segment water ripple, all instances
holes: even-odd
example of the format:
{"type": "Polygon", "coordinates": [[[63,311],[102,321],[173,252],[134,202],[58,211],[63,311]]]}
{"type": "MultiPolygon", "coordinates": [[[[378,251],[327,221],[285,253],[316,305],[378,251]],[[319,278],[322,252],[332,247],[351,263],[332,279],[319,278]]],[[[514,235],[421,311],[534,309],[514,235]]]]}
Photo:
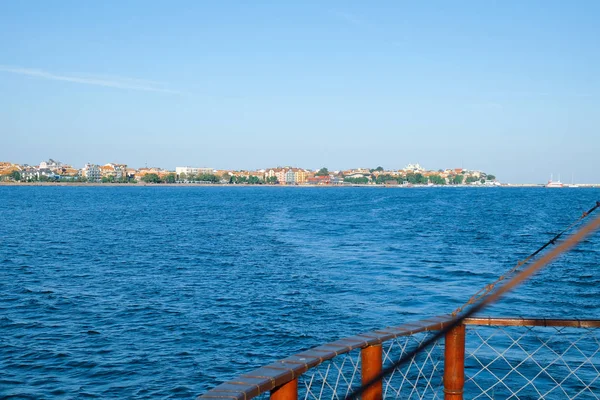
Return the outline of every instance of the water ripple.
{"type": "MultiPolygon", "coordinates": [[[[498,276],[600,199],[599,190],[485,189],[372,190],[368,189],[244,188],[103,188],[0,187],[0,331],[0,398],[191,398],[220,382],[281,357],[337,338],[451,311],[475,291],[498,276]]],[[[597,318],[600,278],[597,267],[600,239],[593,237],[486,312],[493,315],[597,318]]]]}

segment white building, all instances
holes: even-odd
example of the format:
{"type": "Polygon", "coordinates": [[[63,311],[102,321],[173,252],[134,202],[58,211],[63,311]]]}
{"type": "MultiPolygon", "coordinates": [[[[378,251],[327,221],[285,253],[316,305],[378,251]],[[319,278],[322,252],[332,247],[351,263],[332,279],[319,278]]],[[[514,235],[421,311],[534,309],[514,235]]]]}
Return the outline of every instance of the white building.
{"type": "Polygon", "coordinates": [[[187,167],[176,167],[176,173],[179,177],[181,174],[190,175],[209,174],[213,174],[215,169],[211,168],[198,168],[186,166],[187,167]]]}
{"type": "Polygon", "coordinates": [[[21,174],[21,179],[24,181],[34,180],[38,179],[40,175],[38,169],[34,167],[27,166],[23,168],[22,168],[20,172],[21,174]]]}
{"type": "Polygon", "coordinates": [[[417,172],[422,172],[426,170],[418,164],[420,163],[415,163],[417,164],[408,164],[404,169],[404,171],[411,171],[416,173],[417,172]]]}
{"type": "Polygon", "coordinates": [[[49,159],[48,161],[44,161],[39,164],[39,169],[48,169],[52,170],[56,169],[61,168],[64,164],[58,161],[52,160],[54,159],[49,159]]]}
{"type": "Polygon", "coordinates": [[[90,182],[100,182],[101,180],[102,174],[101,169],[99,165],[91,164],[87,163],[89,164],[85,164],[84,168],[82,170],[82,176],[86,178],[90,182]]]}
{"type": "Polygon", "coordinates": [[[293,170],[291,169],[289,169],[285,174],[285,180],[286,184],[292,184],[296,183],[296,176],[293,170]]]}
{"type": "Polygon", "coordinates": [[[121,164],[109,163],[104,165],[104,168],[100,167],[103,176],[113,176],[117,180],[121,180],[127,177],[127,164],[121,164]]]}

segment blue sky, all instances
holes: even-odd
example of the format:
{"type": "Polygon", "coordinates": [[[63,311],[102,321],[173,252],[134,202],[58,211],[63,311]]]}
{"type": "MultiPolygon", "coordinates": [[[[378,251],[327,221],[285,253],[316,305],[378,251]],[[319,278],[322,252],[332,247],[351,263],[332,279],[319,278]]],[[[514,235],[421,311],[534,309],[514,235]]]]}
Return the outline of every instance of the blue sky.
{"type": "Polygon", "coordinates": [[[600,120],[600,1],[532,1],[380,2],[315,1],[309,2],[147,1],[36,1],[0,2],[0,160],[34,164],[51,157],[80,167],[85,163],[124,162],[134,167],[187,165],[237,169],[251,169],[289,164],[307,168],[400,167],[416,161],[431,169],[460,167],[484,170],[510,182],[542,182],[560,173],[564,181],[599,182],[600,120]]]}

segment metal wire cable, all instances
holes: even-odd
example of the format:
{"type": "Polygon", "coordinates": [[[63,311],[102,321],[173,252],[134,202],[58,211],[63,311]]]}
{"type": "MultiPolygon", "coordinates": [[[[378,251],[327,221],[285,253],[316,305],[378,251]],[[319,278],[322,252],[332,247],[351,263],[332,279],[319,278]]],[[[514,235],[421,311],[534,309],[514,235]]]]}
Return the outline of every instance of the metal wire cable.
{"type": "MultiPolygon", "coordinates": [[[[600,215],[580,229],[567,239],[541,258],[535,261],[529,266],[510,279],[502,286],[492,293],[491,289],[486,293],[488,297],[479,297],[479,301],[474,304],[473,306],[460,316],[456,316],[438,332],[407,353],[397,361],[387,367],[382,369],[380,373],[369,381],[349,394],[345,399],[350,400],[356,399],[369,388],[376,383],[380,381],[396,369],[409,361],[420,352],[431,345],[438,340],[445,336],[448,332],[462,323],[464,319],[472,316],[489,305],[497,301],[503,295],[512,290],[534,274],[545,267],[563,253],[570,250],[594,232],[600,228],[600,215]]],[[[538,254],[551,244],[555,244],[557,238],[559,238],[574,225],[591,212],[600,207],[600,202],[597,202],[595,206],[581,217],[573,224],[562,232],[531,255],[528,259],[538,254]]]]}
{"type": "Polygon", "coordinates": [[[567,227],[557,234],[547,242],[532,253],[523,260],[519,261],[515,266],[501,276],[495,281],[482,288],[473,295],[466,303],[455,310],[451,316],[455,316],[462,312],[467,306],[474,304],[479,300],[484,297],[492,291],[496,285],[504,280],[509,276],[516,272],[519,268],[528,263],[537,255],[549,246],[555,244],[558,239],[559,239],[590,214],[600,207],[600,201],[597,201],[595,205],[589,210],[585,212],[576,220],[567,227]]]}

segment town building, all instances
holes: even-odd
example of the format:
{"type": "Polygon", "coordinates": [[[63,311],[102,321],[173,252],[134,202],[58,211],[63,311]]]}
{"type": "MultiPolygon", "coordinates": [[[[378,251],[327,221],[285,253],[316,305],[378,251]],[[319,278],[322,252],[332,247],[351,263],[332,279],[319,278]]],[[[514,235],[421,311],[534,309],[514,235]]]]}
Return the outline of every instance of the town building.
{"type": "Polygon", "coordinates": [[[351,178],[363,178],[367,177],[370,181],[370,174],[366,174],[366,175],[362,173],[352,173],[344,175],[344,177],[351,178]]]}
{"type": "Polygon", "coordinates": [[[48,169],[52,171],[62,168],[64,164],[58,161],[52,160],[54,159],[49,159],[48,161],[44,161],[40,162],[39,167],[39,169],[48,169]]]}
{"type": "Polygon", "coordinates": [[[305,170],[301,169],[297,168],[299,169],[294,169],[295,181],[295,182],[299,184],[303,184],[306,183],[307,179],[307,174],[305,170]]]}
{"type": "Polygon", "coordinates": [[[291,169],[290,169],[285,172],[285,183],[288,184],[295,184],[296,182],[296,177],[294,171],[291,169]]]}
{"type": "Polygon", "coordinates": [[[263,170],[260,170],[256,171],[250,171],[249,173],[249,177],[251,177],[253,176],[258,178],[259,180],[264,181],[265,173],[265,171],[263,170]]]}
{"type": "Polygon", "coordinates": [[[172,171],[165,170],[157,167],[153,167],[149,168],[145,167],[146,168],[141,168],[137,170],[134,176],[134,180],[141,181],[144,177],[145,175],[149,174],[153,174],[157,175],[160,179],[163,179],[170,175],[175,173],[172,171]]]}
{"type": "Polygon", "coordinates": [[[331,183],[331,177],[329,176],[312,176],[314,177],[309,177],[307,178],[307,182],[308,184],[321,185],[326,185],[331,183]]]}
{"type": "Polygon", "coordinates": [[[80,170],[74,168],[68,165],[63,165],[62,167],[54,171],[60,178],[58,179],[65,180],[72,180],[70,181],[77,179],[80,175],[80,170]]]}
{"type": "Polygon", "coordinates": [[[82,176],[86,178],[88,182],[100,182],[102,177],[102,174],[101,169],[99,165],[87,163],[81,171],[82,171],[82,176]]]}
{"type": "Polygon", "coordinates": [[[21,174],[22,167],[20,165],[7,162],[0,162],[0,180],[11,180],[18,179],[21,174]]]}
{"type": "Polygon", "coordinates": [[[37,168],[29,166],[23,166],[20,172],[21,174],[21,180],[24,181],[34,181],[39,179],[39,172],[37,168]]]}
{"type": "Polygon", "coordinates": [[[110,178],[111,180],[120,181],[127,179],[128,175],[127,170],[127,164],[121,164],[109,163],[100,167],[101,173],[101,178],[110,178]]]}
{"type": "Polygon", "coordinates": [[[185,166],[186,167],[176,167],[176,171],[175,172],[177,176],[181,176],[181,174],[185,174],[184,176],[194,175],[207,174],[213,174],[215,169],[211,168],[201,168],[185,166]]]}
{"type": "Polygon", "coordinates": [[[46,178],[48,180],[56,180],[60,179],[60,175],[58,175],[52,170],[48,168],[38,168],[37,173],[38,171],[38,177],[39,179],[43,179],[42,177],[46,178]]]}
{"type": "Polygon", "coordinates": [[[415,163],[417,164],[408,164],[404,169],[405,172],[412,172],[414,173],[426,171],[425,170],[423,167],[421,167],[419,163],[415,163]]]}
{"type": "Polygon", "coordinates": [[[275,177],[276,171],[277,170],[272,168],[267,170],[266,170],[264,174],[266,180],[269,178],[275,177]]]}
{"type": "Polygon", "coordinates": [[[277,181],[281,184],[285,184],[286,180],[286,170],[281,168],[276,170],[274,175],[277,179],[277,181]]]}

